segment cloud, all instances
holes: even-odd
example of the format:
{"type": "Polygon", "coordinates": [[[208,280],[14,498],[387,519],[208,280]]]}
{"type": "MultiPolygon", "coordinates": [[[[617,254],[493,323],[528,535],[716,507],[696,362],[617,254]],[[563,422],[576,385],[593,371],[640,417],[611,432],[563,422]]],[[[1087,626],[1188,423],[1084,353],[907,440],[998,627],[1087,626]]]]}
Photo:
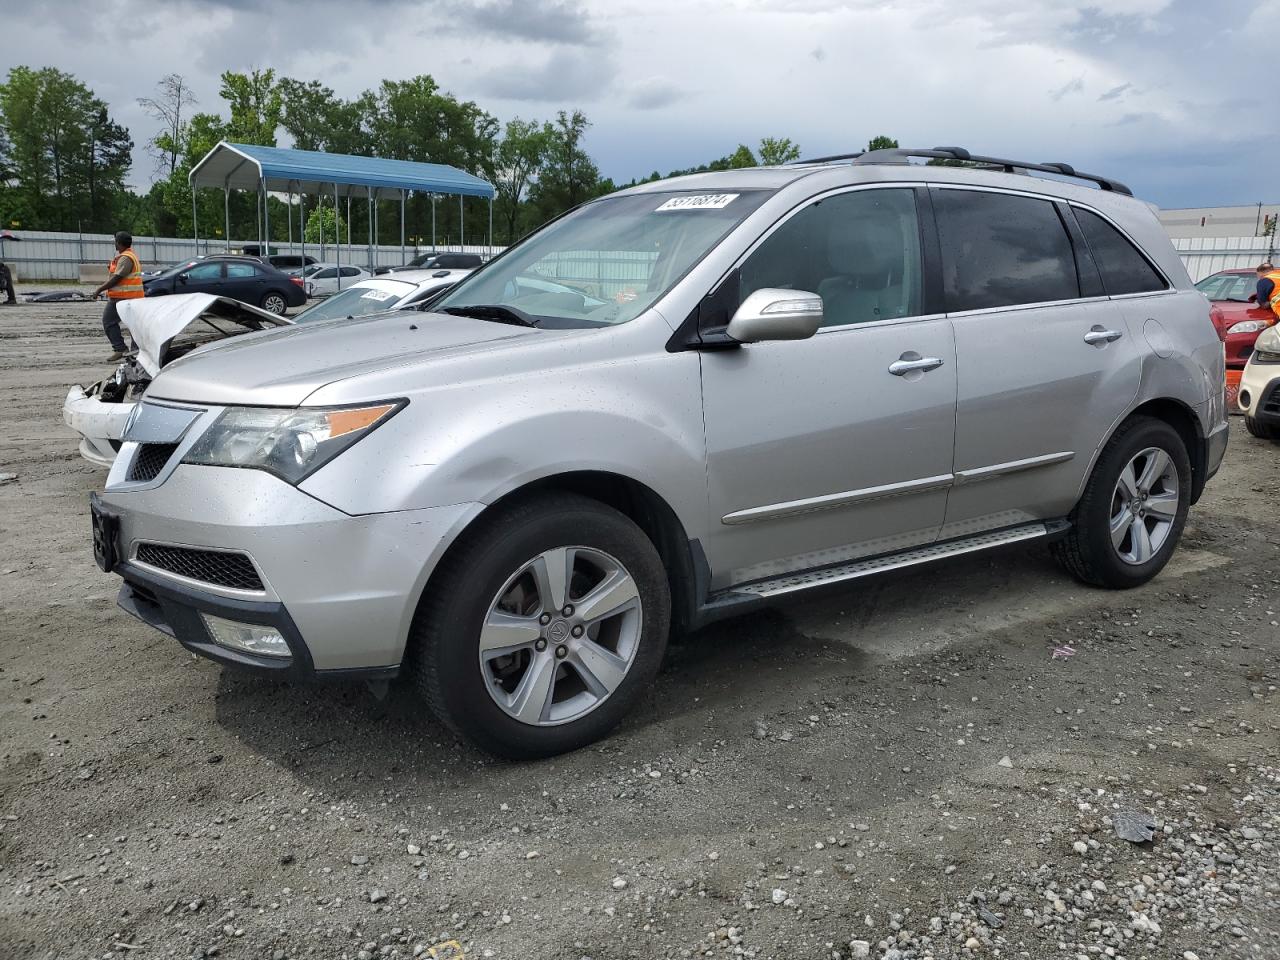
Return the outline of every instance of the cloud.
{"type": "Polygon", "coordinates": [[[627,101],[628,105],[639,110],[653,110],[665,107],[687,98],[689,91],[670,81],[659,77],[652,77],[632,85],[627,101]]]}
{"type": "Polygon", "coordinates": [[[1083,90],[1083,77],[1076,77],[1061,87],[1049,93],[1050,98],[1056,102],[1060,101],[1069,94],[1081,93],[1083,90]]]}
{"type": "Polygon", "coordinates": [[[821,62],[826,59],[826,51],[820,46],[811,50],[809,56],[817,62],[821,62]]]}
{"type": "Polygon", "coordinates": [[[1108,90],[1098,97],[1098,102],[1104,102],[1116,100],[1120,98],[1133,87],[1133,83],[1125,83],[1108,90]]]}
{"type": "Polygon", "coordinates": [[[611,85],[616,72],[616,65],[610,60],[595,53],[572,50],[556,50],[540,63],[513,62],[509,65],[493,69],[475,79],[471,86],[481,94],[509,101],[536,101],[552,103],[589,102],[600,98],[611,85]]]}
{"type": "MultiPolygon", "coordinates": [[[[555,2],[529,2],[525,0],[492,0],[482,3],[454,0],[440,5],[437,16],[451,34],[472,35],[477,31],[487,36],[500,39],[569,46],[598,46],[605,41],[605,34],[596,25],[589,10],[576,0],[559,0],[555,2]]],[[[433,31],[439,31],[439,26],[433,26],[433,31]]]]}

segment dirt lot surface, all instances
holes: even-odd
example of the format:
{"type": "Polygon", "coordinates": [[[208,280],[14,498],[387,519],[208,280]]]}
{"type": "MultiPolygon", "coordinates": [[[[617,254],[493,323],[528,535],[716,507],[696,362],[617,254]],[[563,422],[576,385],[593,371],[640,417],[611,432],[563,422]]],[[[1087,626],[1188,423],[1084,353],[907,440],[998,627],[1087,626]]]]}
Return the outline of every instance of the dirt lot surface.
{"type": "Polygon", "coordinates": [[[489,957],[512,958],[954,958],[1280,959],[1280,545],[1280,449],[1235,431],[1224,468],[1196,509],[1176,559],[1152,585],[1125,594],[1086,589],[1064,577],[1040,548],[972,558],[827,593],[708,630],[677,645],[646,703],[608,742],[566,757],[527,765],[493,762],[450,738],[403,688],[381,703],[360,686],[300,687],[222,671],[115,609],[116,578],[99,573],[91,558],[85,500],[105,475],[81,460],[59,414],[67,386],[110,373],[95,304],[0,308],[0,472],[18,475],[0,487],[0,958],[178,957],[273,958],[489,957]],[[1134,844],[1116,835],[1132,812],[1153,817],[1154,840],[1134,844]]]}

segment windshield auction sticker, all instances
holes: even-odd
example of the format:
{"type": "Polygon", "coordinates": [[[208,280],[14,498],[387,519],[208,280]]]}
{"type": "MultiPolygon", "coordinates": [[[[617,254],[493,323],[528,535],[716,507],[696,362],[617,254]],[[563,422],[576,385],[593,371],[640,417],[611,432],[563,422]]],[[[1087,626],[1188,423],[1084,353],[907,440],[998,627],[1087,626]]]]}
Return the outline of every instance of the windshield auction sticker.
{"type": "Polygon", "coordinates": [[[656,212],[683,210],[712,209],[722,209],[739,196],[739,194],[705,194],[703,195],[686,195],[672,198],[666,201],[656,208],[656,212]]]}
{"type": "Polygon", "coordinates": [[[383,291],[374,289],[370,289],[362,295],[361,299],[369,299],[381,302],[391,298],[395,295],[391,292],[383,291]]]}

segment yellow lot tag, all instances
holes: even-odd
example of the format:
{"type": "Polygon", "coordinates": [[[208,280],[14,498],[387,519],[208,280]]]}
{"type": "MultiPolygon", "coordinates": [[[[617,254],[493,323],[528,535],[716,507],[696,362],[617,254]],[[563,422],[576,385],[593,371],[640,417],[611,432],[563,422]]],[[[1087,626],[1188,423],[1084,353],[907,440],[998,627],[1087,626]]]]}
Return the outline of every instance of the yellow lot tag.
{"type": "Polygon", "coordinates": [[[455,940],[450,940],[435,945],[426,950],[426,955],[434,960],[465,960],[465,953],[459,942],[455,940]]]}

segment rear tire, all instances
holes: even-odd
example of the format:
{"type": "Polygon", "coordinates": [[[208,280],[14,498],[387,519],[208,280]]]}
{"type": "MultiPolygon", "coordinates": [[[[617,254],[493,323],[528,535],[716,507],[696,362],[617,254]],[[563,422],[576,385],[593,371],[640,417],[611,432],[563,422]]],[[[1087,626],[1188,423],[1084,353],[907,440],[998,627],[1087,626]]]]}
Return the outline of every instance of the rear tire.
{"type": "Polygon", "coordinates": [[[261,308],[278,316],[283,316],[287,310],[287,302],[284,296],[277,292],[269,291],[263,295],[260,304],[261,308]]]}
{"type": "Polygon", "coordinates": [[[1280,426],[1262,423],[1252,417],[1246,416],[1245,421],[1246,428],[1249,434],[1257,438],[1275,442],[1280,441],[1280,426]]]}
{"type": "Polygon", "coordinates": [[[670,592],[662,561],[648,537],[625,515],[596,501],[575,494],[557,493],[533,496],[501,507],[482,519],[444,559],[418,605],[407,653],[410,677],[430,708],[447,726],[493,755],[513,759],[534,759],[574,750],[602,738],[622,720],[656,676],[666,650],[670,621],[670,592]]]}
{"type": "Polygon", "coordinates": [[[1150,581],[1167,563],[1181,535],[1189,508],[1192,474],[1188,453],[1178,432],[1166,422],[1139,415],[1123,423],[1104,448],[1085,487],[1084,493],[1070,517],[1072,525],[1066,536],[1051,546],[1052,554],[1067,571],[1086,584],[1113,589],[1130,589],[1150,581]]]}

